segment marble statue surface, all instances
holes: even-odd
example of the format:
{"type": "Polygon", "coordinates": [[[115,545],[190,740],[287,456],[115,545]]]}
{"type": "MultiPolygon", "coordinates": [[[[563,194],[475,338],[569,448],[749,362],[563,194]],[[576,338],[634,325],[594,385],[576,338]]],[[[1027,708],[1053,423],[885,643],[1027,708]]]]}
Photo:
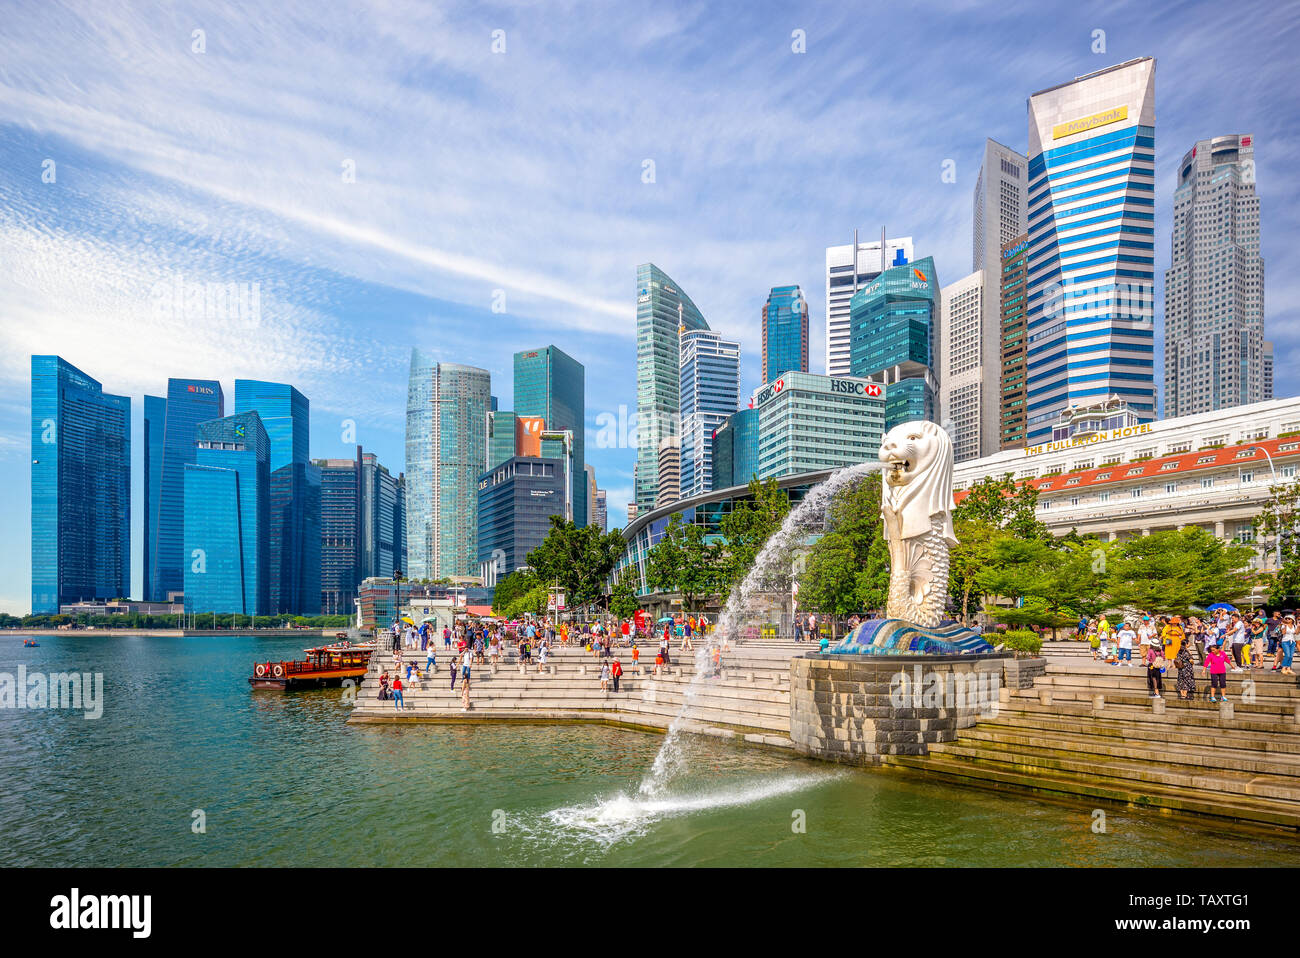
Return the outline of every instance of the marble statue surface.
{"type": "Polygon", "coordinates": [[[936,628],[943,618],[948,589],[949,549],[957,544],[952,523],[954,457],[950,436],[939,425],[923,420],[896,425],[885,435],[878,457],[883,462],[882,519],[890,557],[890,577],[886,615],[926,628],[936,628]]]}

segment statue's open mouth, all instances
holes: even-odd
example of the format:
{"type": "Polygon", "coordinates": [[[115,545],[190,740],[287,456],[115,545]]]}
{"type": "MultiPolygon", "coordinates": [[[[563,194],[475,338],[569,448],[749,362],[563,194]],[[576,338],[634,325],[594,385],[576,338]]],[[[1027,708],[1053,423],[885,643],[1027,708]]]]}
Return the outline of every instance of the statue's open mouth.
{"type": "Polygon", "coordinates": [[[889,473],[888,478],[891,483],[896,485],[904,482],[912,463],[908,459],[895,458],[888,460],[889,473]]]}

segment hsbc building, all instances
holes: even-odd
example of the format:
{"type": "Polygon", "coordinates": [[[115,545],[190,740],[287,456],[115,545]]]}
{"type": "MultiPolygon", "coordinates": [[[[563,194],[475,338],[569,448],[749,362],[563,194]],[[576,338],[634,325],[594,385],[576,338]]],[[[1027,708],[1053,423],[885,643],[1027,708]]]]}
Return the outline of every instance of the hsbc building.
{"type": "Polygon", "coordinates": [[[759,412],[758,475],[762,479],[835,468],[876,459],[884,431],[885,385],[864,378],[789,372],[757,389],[749,404],[759,412]]]}

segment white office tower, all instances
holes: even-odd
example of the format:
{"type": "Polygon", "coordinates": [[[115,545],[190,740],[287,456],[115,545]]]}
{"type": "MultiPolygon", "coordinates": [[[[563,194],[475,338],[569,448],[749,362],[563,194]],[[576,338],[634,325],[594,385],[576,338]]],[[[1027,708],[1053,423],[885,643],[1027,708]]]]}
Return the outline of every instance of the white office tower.
{"type": "Polygon", "coordinates": [[[1264,265],[1260,253],[1260,214],[1255,182],[1254,137],[1248,134],[1222,136],[1197,142],[1179,164],[1174,202],[1171,267],[1165,273],[1165,419],[1273,399],[1272,346],[1264,340],[1264,265]]]}
{"type": "Polygon", "coordinates": [[[681,498],[680,489],[680,465],[681,441],[679,436],[672,435],[664,437],[660,442],[657,453],[658,457],[657,468],[657,498],[652,508],[661,508],[674,502],[681,498]]]}
{"type": "MultiPolygon", "coordinates": [[[[990,366],[984,359],[986,342],[991,338],[997,343],[997,329],[991,333],[986,325],[984,305],[987,299],[982,269],[942,288],[938,367],[940,384],[938,396],[938,421],[949,431],[953,441],[955,461],[960,462],[990,454],[998,449],[997,429],[999,409],[998,359],[990,366]],[[992,436],[987,435],[986,420],[993,424],[992,436]],[[990,385],[987,374],[991,368],[995,374],[990,385]]],[[[998,300],[995,289],[992,299],[998,300]]]]}
{"type": "Polygon", "coordinates": [[[973,196],[972,272],[983,271],[986,293],[982,296],[979,356],[979,377],[981,381],[977,456],[989,455],[1000,449],[1001,314],[1000,291],[1001,249],[1027,232],[1027,160],[1025,156],[991,139],[986,139],[983,157],[973,196]]]}
{"type": "Polygon", "coordinates": [[[680,486],[678,496],[684,498],[712,491],[712,435],[739,407],[739,383],[740,343],[722,340],[718,333],[707,330],[684,330],[680,331],[680,486]]]}
{"type": "Polygon", "coordinates": [[[850,302],[854,294],[877,277],[886,268],[911,262],[913,258],[912,237],[867,241],[859,240],[855,230],[854,243],[826,248],[826,374],[832,376],[850,376],[850,302]],[[882,241],[884,252],[882,264],[882,241]],[[857,251],[855,268],[855,245],[857,251]]]}
{"type": "Polygon", "coordinates": [[[1143,423],[1155,420],[1154,364],[1155,60],[1144,56],[1033,94],[1029,99],[1028,121],[1027,376],[1027,439],[1030,447],[1051,439],[1055,422],[1067,408],[1088,406],[1111,397],[1122,398],[1143,423]]]}

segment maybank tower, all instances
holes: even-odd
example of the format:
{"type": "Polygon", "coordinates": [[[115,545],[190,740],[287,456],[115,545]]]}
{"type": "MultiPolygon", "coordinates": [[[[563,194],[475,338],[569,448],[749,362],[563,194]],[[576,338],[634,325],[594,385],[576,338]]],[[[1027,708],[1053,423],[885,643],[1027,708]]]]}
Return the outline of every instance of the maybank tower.
{"type": "Polygon", "coordinates": [[[1030,446],[1052,438],[1052,426],[1066,408],[1122,398],[1141,423],[1155,420],[1154,343],[1154,217],[1155,209],[1154,86],[1155,60],[1144,56],[1033,94],[1028,100],[1027,437],[1030,446]]]}

